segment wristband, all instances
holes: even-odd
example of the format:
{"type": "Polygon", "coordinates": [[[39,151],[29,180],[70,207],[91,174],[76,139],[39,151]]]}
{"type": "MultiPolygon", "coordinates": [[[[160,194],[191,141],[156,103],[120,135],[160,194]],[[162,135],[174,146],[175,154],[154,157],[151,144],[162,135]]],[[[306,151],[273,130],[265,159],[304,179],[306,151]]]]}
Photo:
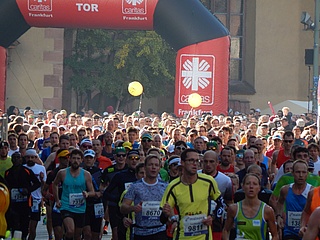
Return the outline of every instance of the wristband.
{"type": "Polygon", "coordinates": [[[170,217],[170,221],[171,223],[176,222],[178,222],[178,216],[174,215],[175,216],[170,217]]]}

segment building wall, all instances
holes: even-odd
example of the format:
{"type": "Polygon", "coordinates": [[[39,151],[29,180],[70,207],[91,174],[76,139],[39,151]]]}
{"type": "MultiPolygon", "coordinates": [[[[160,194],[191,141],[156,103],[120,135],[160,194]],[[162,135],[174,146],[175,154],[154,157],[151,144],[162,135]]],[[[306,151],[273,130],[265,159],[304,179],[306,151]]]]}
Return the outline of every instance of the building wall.
{"type": "Polygon", "coordinates": [[[6,86],[6,108],[12,105],[22,108],[29,106],[33,109],[40,110],[44,110],[56,108],[60,110],[62,102],[62,92],[63,54],[63,29],[45,28],[32,28],[17,40],[20,42],[15,47],[8,49],[7,85],[6,86]]]}
{"type": "Polygon", "coordinates": [[[246,38],[244,79],[249,83],[253,83],[256,91],[255,95],[233,95],[229,98],[233,100],[249,101],[251,107],[264,109],[268,107],[267,102],[271,101],[274,105],[288,99],[293,100],[307,100],[308,92],[308,68],[304,62],[305,49],[309,48],[313,48],[313,31],[303,31],[303,26],[300,22],[300,16],[302,11],[308,11],[312,17],[314,14],[314,1],[269,0],[261,0],[251,1],[247,1],[246,22],[246,38]]]}

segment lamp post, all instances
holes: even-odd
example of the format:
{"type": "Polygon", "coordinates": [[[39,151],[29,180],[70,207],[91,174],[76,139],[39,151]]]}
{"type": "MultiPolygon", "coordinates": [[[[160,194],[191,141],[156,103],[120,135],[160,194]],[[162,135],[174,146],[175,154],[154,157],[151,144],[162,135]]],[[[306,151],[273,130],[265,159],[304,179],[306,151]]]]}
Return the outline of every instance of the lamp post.
{"type": "MultiPolygon", "coordinates": [[[[313,113],[315,113],[318,115],[320,108],[320,104],[318,104],[319,94],[320,96],[320,90],[318,89],[319,85],[319,59],[318,61],[319,53],[319,14],[320,0],[315,0],[315,6],[314,27],[314,46],[313,67],[313,86],[314,84],[313,92],[313,96],[312,107],[313,113]]],[[[319,119],[317,116],[317,124],[319,128],[319,119]]]]}

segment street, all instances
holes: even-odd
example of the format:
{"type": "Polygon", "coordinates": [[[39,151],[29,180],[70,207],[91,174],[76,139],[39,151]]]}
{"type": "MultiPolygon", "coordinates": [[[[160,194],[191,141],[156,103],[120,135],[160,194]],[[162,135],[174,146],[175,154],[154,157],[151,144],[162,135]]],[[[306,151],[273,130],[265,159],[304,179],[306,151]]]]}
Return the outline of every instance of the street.
{"type": "MultiPolygon", "coordinates": [[[[45,217],[41,217],[41,222],[40,220],[37,227],[37,231],[36,240],[43,240],[48,239],[48,233],[47,235],[46,225],[43,225],[43,218],[45,217]]],[[[104,240],[110,240],[111,238],[111,230],[109,225],[109,230],[107,235],[104,234],[102,238],[104,240]]]]}

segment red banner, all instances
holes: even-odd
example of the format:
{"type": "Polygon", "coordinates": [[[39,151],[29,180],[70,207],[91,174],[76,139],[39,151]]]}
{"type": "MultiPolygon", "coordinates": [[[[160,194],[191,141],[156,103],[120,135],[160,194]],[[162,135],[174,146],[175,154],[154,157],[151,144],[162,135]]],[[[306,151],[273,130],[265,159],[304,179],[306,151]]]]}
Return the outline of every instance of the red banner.
{"type": "Polygon", "coordinates": [[[153,30],[153,15],[157,1],[153,0],[89,0],[85,1],[71,0],[66,1],[48,0],[16,0],[20,10],[26,21],[30,26],[41,27],[53,27],[88,28],[130,29],[145,30],[153,30]]]}
{"type": "Polygon", "coordinates": [[[174,111],[176,115],[181,116],[189,114],[191,108],[188,102],[189,95],[193,93],[198,93],[202,99],[201,105],[197,108],[192,110],[190,115],[200,115],[206,112],[213,114],[227,113],[228,103],[228,80],[229,52],[225,50],[229,48],[229,36],[211,40],[188,46],[179,50],[176,59],[176,76],[175,99],[174,111]]]}

